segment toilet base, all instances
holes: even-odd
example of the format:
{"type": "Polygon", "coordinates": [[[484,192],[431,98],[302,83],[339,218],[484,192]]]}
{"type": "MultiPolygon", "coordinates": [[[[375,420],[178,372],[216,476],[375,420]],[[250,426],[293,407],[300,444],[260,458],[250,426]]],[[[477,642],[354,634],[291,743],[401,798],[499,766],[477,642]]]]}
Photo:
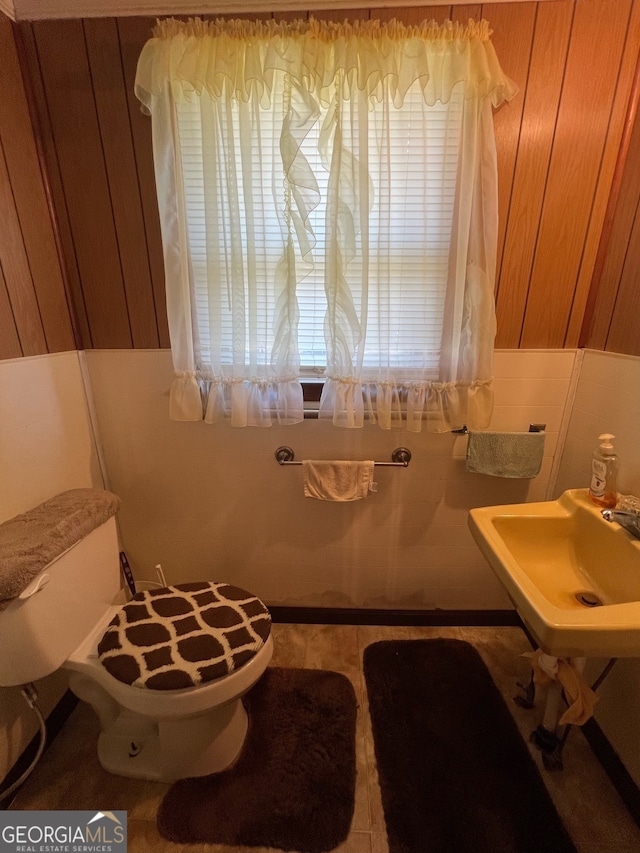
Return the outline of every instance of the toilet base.
{"type": "Polygon", "coordinates": [[[90,635],[65,663],[71,689],[78,697],[92,706],[100,721],[98,752],[100,762],[106,770],[117,775],[171,783],[179,779],[209,775],[227,769],[239,755],[248,729],[248,721],[242,698],[262,676],[270,661],[273,651],[273,641],[271,635],[259,651],[245,664],[227,676],[203,685],[194,690],[157,691],[129,686],[113,679],[89,652],[95,645],[90,635]]]}
{"type": "Polygon", "coordinates": [[[237,698],[202,713],[186,717],[154,719],[124,708],[116,702],[95,681],[75,672],[70,672],[69,685],[77,696],[91,705],[99,717],[101,730],[98,740],[98,757],[103,768],[116,775],[155,781],[172,782],[182,778],[201,776],[219,772],[229,767],[240,753],[248,729],[248,718],[241,699],[237,698]]]}
{"type": "Polygon", "coordinates": [[[203,715],[182,720],[149,720],[126,710],[100,733],[98,740],[98,757],[103,768],[116,775],[171,783],[181,778],[201,776],[219,772],[229,767],[240,753],[248,727],[247,715],[241,700],[237,700],[203,715]]]}

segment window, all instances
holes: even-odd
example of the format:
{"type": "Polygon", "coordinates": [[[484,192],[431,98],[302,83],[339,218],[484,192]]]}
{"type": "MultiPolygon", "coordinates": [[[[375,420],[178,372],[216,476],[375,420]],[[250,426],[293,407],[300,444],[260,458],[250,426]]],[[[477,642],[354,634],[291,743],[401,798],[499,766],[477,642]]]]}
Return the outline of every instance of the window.
{"type": "MultiPolygon", "coordinates": [[[[386,104],[374,103],[369,121],[369,175],[370,179],[368,311],[364,367],[377,368],[387,345],[389,366],[409,372],[426,369],[437,375],[446,288],[462,108],[463,87],[459,86],[447,104],[437,103],[425,111],[421,90],[415,84],[406,95],[403,107],[385,114],[386,104]],[[389,123],[387,147],[379,151],[380,124],[389,123]],[[387,326],[379,327],[380,305],[388,301],[387,326]],[[425,331],[432,343],[425,348],[425,331]]],[[[259,304],[260,317],[273,318],[275,307],[271,285],[282,255],[282,240],[271,177],[277,172],[279,127],[283,92],[270,108],[260,110],[259,129],[251,143],[251,170],[243,170],[243,149],[228,150],[226,138],[240,139],[244,133],[239,105],[232,103],[229,115],[233,128],[213,135],[203,134],[208,95],[177,103],[178,127],[198,333],[200,363],[211,364],[211,333],[222,343],[222,364],[232,366],[234,313],[227,286],[215,295],[209,286],[212,277],[219,279],[223,269],[228,279],[234,274],[225,262],[230,255],[228,246],[236,239],[259,304]],[[209,168],[232,170],[237,187],[237,212],[208,231],[204,186],[213,180],[209,168]],[[252,265],[248,257],[248,223],[251,213],[254,227],[251,232],[255,257],[252,265]],[[214,295],[220,296],[215,323],[212,319],[214,295]],[[224,152],[224,163],[217,152],[224,152]]],[[[326,220],[329,170],[319,156],[319,136],[327,115],[324,109],[302,141],[301,152],[311,167],[318,191],[317,204],[309,214],[310,229],[315,238],[311,261],[296,290],[299,311],[298,336],[301,375],[322,375],[328,362],[323,322],[327,311],[325,288],[326,220]]],[[[347,267],[357,314],[362,314],[362,253],[361,249],[347,267]]],[[[262,342],[266,356],[273,346],[273,330],[266,329],[262,342]]],[[[250,334],[246,334],[244,359],[251,361],[250,334]]],[[[358,134],[357,118],[352,134],[358,134]]]]}
{"type": "Polygon", "coordinates": [[[485,25],[404,28],[400,25],[249,22],[161,22],[139,62],[136,92],[153,116],[154,152],[164,246],[170,328],[176,377],[172,390],[172,417],[216,421],[228,416],[237,425],[297,422],[302,417],[301,376],[326,377],[319,413],[344,426],[361,426],[366,415],[386,428],[405,419],[409,429],[449,429],[489,420],[491,408],[491,357],[495,324],[493,296],[497,202],[491,105],[515,91],[498,67],[485,25]]]}

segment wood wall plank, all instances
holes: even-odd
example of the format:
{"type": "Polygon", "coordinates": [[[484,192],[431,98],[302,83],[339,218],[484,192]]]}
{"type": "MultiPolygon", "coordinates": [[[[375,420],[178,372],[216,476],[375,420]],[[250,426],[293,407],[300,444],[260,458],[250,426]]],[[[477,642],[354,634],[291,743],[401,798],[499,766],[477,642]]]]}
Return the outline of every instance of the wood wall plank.
{"type": "Polygon", "coordinates": [[[631,135],[627,160],[624,170],[617,204],[613,217],[611,233],[599,283],[595,311],[590,331],[585,342],[586,346],[605,350],[617,294],[625,264],[640,197],[640,121],[636,120],[631,135]]]}
{"type": "Polygon", "coordinates": [[[124,80],[117,25],[115,19],[88,19],[84,23],[84,31],[109,190],[126,299],[133,346],[143,348],[155,348],[159,345],[151,279],[146,244],[146,236],[124,80]]]}
{"type": "Polygon", "coordinates": [[[624,249],[628,245],[636,201],[640,192],[640,124],[638,120],[638,104],[640,97],[640,2],[634,2],[629,22],[627,36],[605,150],[598,189],[595,200],[578,282],[577,297],[574,301],[565,346],[583,345],[604,348],[620,279],[622,264],[613,272],[617,265],[615,247],[624,249]],[[601,343],[583,341],[596,325],[602,336],[601,343]],[[606,257],[611,241],[612,258],[606,257]],[[609,193],[604,191],[610,185],[609,193]]]}
{"type": "MultiPolygon", "coordinates": [[[[365,7],[355,7],[352,9],[341,9],[337,15],[336,10],[313,10],[312,16],[318,20],[334,20],[343,21],[368,20],[370,16],[370,12],[375,12],[375,10],[371,10],[365,7]]],[[[259,17],[252,14],[251,18],[259,17]]]]}
{"type": "Polygon", "coordinates": [[[143,114],[134,92],[134,85],[138,58],[145,43],[151,37],[155,19],[147,18],[126,18],[117,20],[120,48],[124,77],[130,127],[133,139],[134,152],[146,239],[146,249],[151,278],[159,343],[161,347],[168,348],[170,344],[166,303],[163,252],[160,223],[158,211],[152,151],[151,118],[143,114]]]}
{"type": "Polygon", "coordinates": [[[512,194],[514,176],[526,94],[537,7],[537,3],[520,3],[516,4],[484,4],[482,14],[489,22],[493,31],[492,40],[503,70],[519,87],[518,93],[508,104],[504,104],[494,113],[494,120],[498,165],[498,188],[499,212],[496,281],[497,288],[500,278],[500,272],[510,201],[512,194]]]}
{"type": "Polygon", "coordinates": [[[65,271],[65,276],[71,299],[74,324],[77,328],[78,347],[90,347],[92,342],[84,302],[84,297],[75,252],[74,240],[68,216],[58,161],[50,122],[46,97],[43,86],[38,55],[31,24],[20,24],[17,28],[17,37],[20,43],[20,57],[23,68],[23,77],[28,80],[32,101],[34,134],[40,146],[42,162],[41,169],[45,172],[52,204],[55,210],[55,217],[61,249],[61,262],[65,271]]]}
{"type": "Polygon", "coordinates": [[[482,3],[472,3],[474,4],[451,5],[451,20],[466,24],[471,19],[478,21],[482,18],[482,3]]]}
{"type": "Polygon", "coordinates": [[[0,228],[0,258],[8,295],[20,342],[22,354],[26,356],[43,354],[47,352],[47,345],[28,259],[3,148],[0,144],[0,210],[2,210],[2,228],[0,228]]]}
{"type": "Polygon", "coordinates": [[[633,227],[626,252],[624,266],[620,278],[615,305],[607,338],[606,347],[609,351],[640,355],[640,288],[638,284],[638,274],[640,270],[640,201],[636,208],[633,227]]]}
{"type": "Polygon", "coordinates": [[[0,264],[0,359],[20,358],[23,354],[11,305],[9,298],[1,263],[0,264]]]}
{"type": "Polygon", "coordinates": [[[447,5],[441,6],[419,6],[400,9],[396,8],[376,9],[371,10],[371,17],[383,21],[388,21],[395,18],[407,25],[418,25],[425,21],[434,21],[441,23],[451,18],[451,7],[447,5]]]}
{"type": "Polygon", "coordinates": [[[33,25],[58,161],[60,165],[66,205],[73,234],[75,253],[79,269],[93,347],[130,348],[132,342],[112,205],[82,24],[75,21],[49,21],[33,25]]]}
{"type": "Polygon", "coordinates": [[[47,351],[54,352],[74,349],[76,345],[66,296],[64,280],[59,258],[36,146],[16,47],[11,26],[7,19],[0,19],[0,55],[2,59],[2,79],[4,95],[0,100],[0,134],[16,209],[45,336],[47,351]]]}
{"type": "Polygon", "coordinates": [[[556,2],[539,4],[534,32],[529,74],[514,178],[507,211],[501,208],[506,231],[497,290],[496,306],[498,326],[496,345],[502,348],[519,348],[542,212],[543,201],[552,149],[574,8],[573,0],[560,0],[556,2]]]}
{"type": "Polygon", "coordinates": [[[611,113],[611,109],[624,46],[631,0],[592,0],[576,4],[571,38],[537,245],[521,341],[523,347],[563,347],[595,191],[611,113]]]}
{"type": "Polygon", "coordinates": [[[299,20],[308,20],[310,13],[302,10],[285,10],[281,11],[279,10],[273,12],[272,19],[279,21],[287,21],[289,22],[299,20]]]}

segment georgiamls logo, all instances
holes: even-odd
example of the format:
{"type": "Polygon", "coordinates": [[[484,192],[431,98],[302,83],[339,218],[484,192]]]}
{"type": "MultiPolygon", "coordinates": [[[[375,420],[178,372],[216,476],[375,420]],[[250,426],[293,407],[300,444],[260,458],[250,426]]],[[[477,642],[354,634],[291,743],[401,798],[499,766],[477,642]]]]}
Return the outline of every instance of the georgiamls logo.
{"type": "Polygon", "coordinates": [[[126,827],[126,811],[98,811],[94,813],[85,811],[54,811],[32,811],[0,813],[0,853],[78,853],[114,853],[126,851],[127,832],[126,827]]]}

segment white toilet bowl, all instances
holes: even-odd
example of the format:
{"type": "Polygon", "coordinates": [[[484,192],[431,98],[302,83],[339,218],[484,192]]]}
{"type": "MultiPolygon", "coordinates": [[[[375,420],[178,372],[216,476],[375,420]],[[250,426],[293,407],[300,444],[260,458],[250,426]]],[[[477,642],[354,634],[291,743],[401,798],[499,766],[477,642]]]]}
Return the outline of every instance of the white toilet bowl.
{"type": "Polygon", "coordinates": [[[248,720],[241,698],[261,677],[273,656],[273,642],[270,635],[260,650],[241,668],[223,677],[196,687],[176,690],[152,690],[124,684],[109,674],[96,655],[97,645],[108,623],[119,608],[112,609],[62,666],[69,674],[69,685],[74,694],[92,706],[100,721],[100,734],[98,738],[98,756],[103,768],[117,775],[167,782],[182,778],[206,775],[224,770],[233,763],[241,749],[247,732],[248,720]]]}
{"type": "Polygon", "coordinates": [[[205,775],[225,770],[238,756],[247,732],[248,721],[241,697],[256,683],[268,665],[273,650],[268,613],[260,601],[249,593],[227,584],[206,582],[168,587],[140,593],[124,606],[111,608],[65,662],[71,690],[95,709],[102,729],[98,740],[98,756],[104,768],[115,774],[168,782],[181,778],[205,775]],[[186,643],[190,652],[197,641],[204,643],[195,662],[180,655],[181,643],[186,643]],[[178,689],[166,688],[175,677],[197,683],[178,689]],[[161,614],[166,604],[187,612],[169,617],[161,614]],[[209,667],[227,670],[223,676],[210,678],[209,667]],[[131,631],[148,632],[131,643],[129,636],[131,631]],[[160,689],[148,687],[157,678],[165,679],[160,689]],[[211,644],[217,650],[213,658],[207,658],[207,649],[211,644]],[[242,663],[235,668],[233,656],[239,656],[242,663]],[[198,597],[205,602],[199,610],[198,597]],[[158,631],[164,639],[157,642],[158,631]]]}

